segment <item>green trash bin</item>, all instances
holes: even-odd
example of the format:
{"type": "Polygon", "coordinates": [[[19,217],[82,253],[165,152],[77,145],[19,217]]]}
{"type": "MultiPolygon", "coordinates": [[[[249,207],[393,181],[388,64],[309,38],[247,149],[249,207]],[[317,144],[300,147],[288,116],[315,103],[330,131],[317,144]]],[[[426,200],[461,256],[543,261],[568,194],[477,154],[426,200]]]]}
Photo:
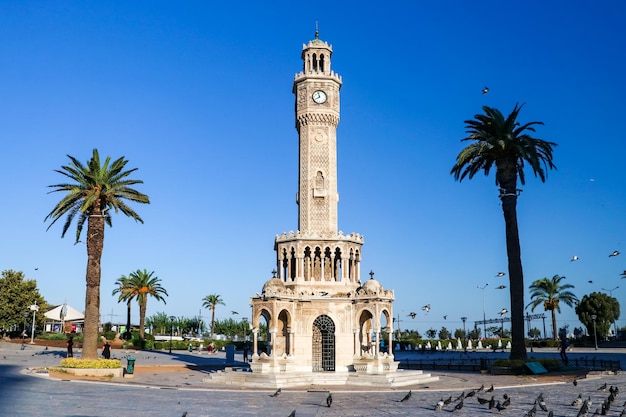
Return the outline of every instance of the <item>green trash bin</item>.
{"type": "Polygon", "coordinates": [[[133,374],[134,372],[134,368],[136,359],[131,357],[128,357],[127,360],[127,368],[126,370],[127,374],[133,374]]]}

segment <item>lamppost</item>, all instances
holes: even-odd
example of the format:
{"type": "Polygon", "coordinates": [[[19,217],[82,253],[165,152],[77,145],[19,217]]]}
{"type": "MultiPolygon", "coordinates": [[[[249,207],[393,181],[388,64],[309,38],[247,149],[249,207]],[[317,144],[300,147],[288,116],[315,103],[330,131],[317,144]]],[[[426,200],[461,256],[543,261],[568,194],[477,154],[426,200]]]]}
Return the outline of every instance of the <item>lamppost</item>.
{"type": "Polygon", "coordinates": [[[170,335],[169,352],[171,355],[172,351],[172,339],[173,331],[175,316],[169,316],[170,321],[171,321],[170,331],[170,335]]]}
{"type": "Polygon", "coordinates": [[[39,305],[38,307],[36,300],[35,303],[28,308],[32,311],[33,311],[33,316],[31,334],[31,340],[30,344],[34,344],[35,323],[36,313],[39,309],[39,305]]]}
{"type": "Polygon", "coordinates": [[[596,323],[597,315],[593,314],[595,315],[591,315],[592,321],[593,319],[594,336],[595,350],[598,350],[597,338],[596,327],[596,323]]]}
{"type": "Polygon", "coordinates": [[[477,288],[482,290],[483,313],[483,338],[486,338],[486,324],[485,305],[485,299],[484,292],[485,288],[490,284],[487,283],[483,286],[482,287],[477,285],[477,288]]]}
{"type": "Polygon", "coordinates": [[[463,316],[465,317],[461,317],[461,319],[463,323],[463,329],[464,339],[467,339],[466,328],[466,323],[467,317],[463,316]]]}
{"type": "Polygon", "coordinates": [[[530,351],[533,352],[533,342],[531,334],[531,322],[532,318],[530,314],[527,311],[526,316],[528,333],[530,344],[530,351]]]}
{"type": "MultiPolygon", "coordinates": [[[[609,296],[612,297],[612,292],[620,287],[618,286],[617,286],[612,289],[609,290],[609,289],[602,288],[602,290],[609,292],[609,296]]],[[[614,332],[615,340],[617,340],[617,329],[616,322],[615,320],[613,321],[614,327],[614,332]]]]}

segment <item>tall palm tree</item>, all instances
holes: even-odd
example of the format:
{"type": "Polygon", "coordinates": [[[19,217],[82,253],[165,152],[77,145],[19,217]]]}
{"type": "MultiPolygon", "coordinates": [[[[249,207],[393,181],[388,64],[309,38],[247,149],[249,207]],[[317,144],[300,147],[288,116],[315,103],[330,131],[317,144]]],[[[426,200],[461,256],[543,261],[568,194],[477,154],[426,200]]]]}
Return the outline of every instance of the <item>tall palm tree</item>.
{"type": "Polygon", "coordinates": [[[544,169],[552,169],[556,168],[552,161],[552,153],[555,143],[531,137],[528,132],[536,132],[533,126],[544,124],[540,122],[532,122],[521,125],[517,120],[518,115],[523,106],[516,105],[510,115],[506,119],[498,109],[483,106],[484,114],[475,114],[474,119],[465,121],[468,136],[461,140],[473,142],[458,154],[456,162],[450,172],[459,183],[467,176],[470,180],[477,173],[482,171],[486,176],[495,165],[496,171],[496,184],[500,189],[500,196],[505,223],[511,305],[511,327],[512,345],[510,359],[523,359],[527,357],[524,339],[524,286],[516,209],[517,199],[520,191],[517,187],[518,177],[521,184],[525,184],[524,168],[527,162],[535,176],[545,183],[546,175],[544,169]]]}
{"type": "Polygon", "coordinates": [[[130,339],[131,329],[131,303],[134,297],[131,293],[130,288],[129,278],[123,275],[123,276],[117,279],[116,282],[117,287],[113,290],[112,295],[118,294],[118,303],[123,301],[127,303],[127,315],[126,330],[124,334],[122,335],[123,339],[128,340],[130,339]]]}
{"type": "Polygon", "coordinates": [[[44,220],[52,220],[48,229],[65,215],[66,219],[62,231],[63,238],[76,218],[76,242],[78,242],[85,223],[87,222],[86,246],[88,258],[86,274],[85,318],[83,352],[83,359],[98,359],[98,336],[100,309],[101,258],[103,249],[105,225],[112,226],[110,209],[114,209],[115,213],[121,212],[143,224],[141,217],[130,207],[126,204],[125,200],[140,203],[149,203],[149,197],[130,187],[144,182],[127,178],[137,169],[124,170],[128,161],[122,157],[112,162],[108,156],[102,165],[97,149],[94,149],[91,159],[84,165],[75,158],[69,155],[70,163],[54,171],[68,178],[69,182],[48,186],[54,189],[49,193],[58,192],[66,193],[44,220]]]}
{"type": "Polygon", "coordinates": [[[211,340],[214,336],[215,318],[215,310],[217,305],[225,305],[220,295],[215,294],[211,294],[204,297],[202,301],[203,301],[203,307],[210,309],[212,313],[211,318],[211,340]]]}
{"type": "Polygon", "coordinates": [[[538,305],[543,304],[545,311],[551,310],[553,334],[554,340],[558,339],[556,320],[556,312],[561,312],[560,305],[560,301],[571,307],[578,301],[577,297],[568,289],[575,288],[570,284],[561,285],[561,281],[566,278],[555,274],[551,279],[546,277],[535,281],[530,285],[531,294],[530,295],[532,301],[528,304],[533,312],[538,305]]]}
{"type": "Polygon", "coordinates": [[[148,273],[146,269],[134,271],[129,275],[128,286],[128,290],[132,297],[136,299],[139,305],[140,322],[139,323],[139,337],[144,340],[145,332],[145,317],[147,306],[148,297],[151,296],[157,300],[166,303],[166,302],[162,295],[168,296],[167,292],[160,284],[160,278],[153,276],[154,271],[148,273]]]}

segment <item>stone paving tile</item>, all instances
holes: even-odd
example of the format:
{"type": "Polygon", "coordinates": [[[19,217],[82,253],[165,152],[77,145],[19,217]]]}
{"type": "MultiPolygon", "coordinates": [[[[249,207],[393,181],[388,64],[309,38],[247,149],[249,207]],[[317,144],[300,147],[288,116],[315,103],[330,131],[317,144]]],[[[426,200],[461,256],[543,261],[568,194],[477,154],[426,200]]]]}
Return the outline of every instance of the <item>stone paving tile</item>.
{"type": "MultiPolygon", "coordinates": [[[[537,377],[498,376],[449,372],[439,373],[440,381],[424,386],[411,387],[413,396],[405,402],[399,401],[409,389],[386,390],[350,389],[343,387],[330,387],[333,397],[332,407],[325,406],[329,388],[319,387],[314,391],[286,389],[277,397],[269,396],[274,390],[209,389],[201,381],[207,372],[195,371],[176,373],[154,373],[112,383],[101,383],[51,379],[31,372],[25,375],[24,369],[58,365],[62,352],[28,346],[24,351],[19,351],[19,345],[0,343],[0,416],[101,417],[182,416],[185,411],[188,417],[218,416],[223,417],[253,416],[286,417],[295,409],[297,417],[350,416],[441,416],[453,408],[448,406],[441,413],[434,410],[435,404],[443,398],[460,396],[460,392],[478,388],[482,383],[488,388],[493,382],[495,389],[493,394],[480,393],[481,397],[487,398],[491,395],[501,402],[505,393],[511,397],[511,405],[500,414],[520,417],[530,410],[536,397],[541,393],[555,416],[577,416],[578,410],[570,404],[579,394],[592,399],[591,415],[609,395],[608,391],[597,391],[602,384],[619,387],[622,392],[618,397],[608,415],[619,416],[626,398],[626,375],[593,374],[573,385],[571,376],[565,375],[558,381],[537,377]]],[[[183,354],[175,354],[117,351],[120,356],[131,354],[138,356],[138,364],[142,361],[162,366],[174,363],[196,363],[199,359],[183,354]]],[[[468,416],[498,415],[497,412],[479,404],[474,396],[464,400],[462,409],[453,413],[468,416]]],[[[220,358],[201,358],[206,363],[220,358]]],[[[610,353],[614,355],[624,355],[623,350],[610,353]]],[[[537,415],[541,417],[548,415],[540,410],[537,415]]]]}

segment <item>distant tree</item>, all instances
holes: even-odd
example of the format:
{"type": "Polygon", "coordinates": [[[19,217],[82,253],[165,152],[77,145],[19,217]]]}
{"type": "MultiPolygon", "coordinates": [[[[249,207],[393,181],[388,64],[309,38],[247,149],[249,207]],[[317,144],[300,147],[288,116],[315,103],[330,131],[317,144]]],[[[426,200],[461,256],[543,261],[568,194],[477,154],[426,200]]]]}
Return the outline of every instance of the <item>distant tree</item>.
{"type": "Polygon", "coordinates": [[[541,332],[538,328],[534,327],[536,328],[531,328],[528,333],[528,336],[531,338],[535,339],[540,337],[541,333],[541,332]]]}
{"type": "Polygon", "coordinates": [[[211,310],[211,339],[215,338],[214,337],[215,319],[215,310],[218,305],[225,305],[220,295],[215,294],[211,294],[204,297],[202,306],[211,310]]]}
{"type": "Polygon", "coordinates": [[[435,339],[436,335],[437,335],[437,331],[435,329],[431,328],[425,332],[425,333],[428,339],[435,339]]]}
{"type": "Polygon", "coordinates": [[[20,328],[23,332],[27,325],[32,325],[32,319],[33,315],[29,307],[36,303],[39,307],[39,311],[36,312],[35,318],[36,325],[43,322],[47,306],[45,299],[40,294],[35,280],[25,279],[24,273],[11,270],[5,270],[1,272],[0,281],[0,329],[4,338],[7,331],[16,331],[20,328]]]}
{"type": "Polygon", "coordinates": [[[442,327],[438,334],[440,340],[448,340],[451,338],[451,334],[449,330],[445,327],[442,327]]]}
{"type": "Polygon", "coordinates": [[[145,336],[145,316],[147,308],[148,297],[152,297],[159,301],[163,301],[166,304],[164,297],[168,295],[166,290],[160,284],[161,279],[152,275],[154,275],[154,271],[148,273],[147,269],[141,270],[138,269],[129,275],[127,283],[127,291],[139,303],[139,337],[144,340],[145,336]]]}
{"type": "Polygon", "coordinates": [[[465,332],[463,329],[457,328],[454,333],[454,338],[457,339],[464,339],[465,337],[465,332]]]}
{"type": "Polygon", "coordinates": [[[169,329],[171,325],[171,322],[168,315],[164,312],[158,312],[146,318],[145,323],[146,326],[153,328],[155,333],[165,334],[169,334],[169,329]]]}
{"type": "Polygon", "coordinates": [[[531,307],[532,312],[538,306],[543,303],[544,311],[550,311],[552,320],[553,338],[558,340],[556,317],[556,312],[561,312],[560,304],[561,302],[572,308],[578,302],[578,298],[569,290],[575,287],[570,284],[560,284],[566,278],[555,274],[551,279],[547,278],[538,279],[529,286],[531,291],[530,296],[532,301],[527,306],[531,307]]]}
{"type": "Polygon", "coordinates": [[[527,163],[534,174],[544,182],[546,177],[545,169],[553,169],[552,152],[555,143],[532,137],[529,133],[535,132],[534,125],[543,125],[542,121],[522,124],[516,120],[523,106],[516,105],[510,115],[506,119],[498,109],[483,106],[484,114],[476,114],[473,120],[465,120],[466,131],[469,135],[461,141],[473,141],[458,154],[456,163],[450,171],[456,180],[461,181],[467,176],[471,180],[476,173],[483,172],[487,176],[495,166],[496,185],[499,187],[505,224],[511,306],[511,323],[512,343],[510,359],[527,359],[524,334],[524,285],[516,207],[519,191],[517,184],[518,178],[523,186],[525,182],[524,168],[527,163]]]}
{"type": "Polygon", "coordinates": [[[60,219],[66,216],[62,231],[63,238],[74,220],[77,217],[76,242],[78,242],[85,223],[87,221],[86,246],[88,257],[86,272],[85,310],[84,321],[82,358],[92,360],[98,358],[98,349],[100,306],[101,260],[103,249],[105,224],[112,227],[111,216],[111,208],[116,213],[120,212],[143,224],[141,217],[125,202],[149,203],[149,197],[131,187],[144,182],[127,178],[137,169],[124,170],[128,161],[123,157],[112,161],[108,156],[101,165],[99,152],[95,148],[90,159],[85,166],[75,158],[69,155],[70,163],[56,172],[66,177],[69,182],[50,185],[52,192],[66,193],[44,220],[52,220],[48,229],[60,219]]]}
{"type": "Polygon", "coordinates": [[[474,340],[482,338],[481,337],[481,328],[480,328],[477,327],[469,331],[469,338],[474,340]]]}
{"type": "Polygon", "coordinates": [[[584,295],[576,307],[575,310],[581,323],[587,328],[588,334],[593,335],[594,325],[594,321],[592,315],[596,316],[595,324],[596,332],[599,338],[603,338],[608,334],[611,324],[620,317],[620,306],[617,299],[601,292],[594,292],[588,295],[584,295]]]}

